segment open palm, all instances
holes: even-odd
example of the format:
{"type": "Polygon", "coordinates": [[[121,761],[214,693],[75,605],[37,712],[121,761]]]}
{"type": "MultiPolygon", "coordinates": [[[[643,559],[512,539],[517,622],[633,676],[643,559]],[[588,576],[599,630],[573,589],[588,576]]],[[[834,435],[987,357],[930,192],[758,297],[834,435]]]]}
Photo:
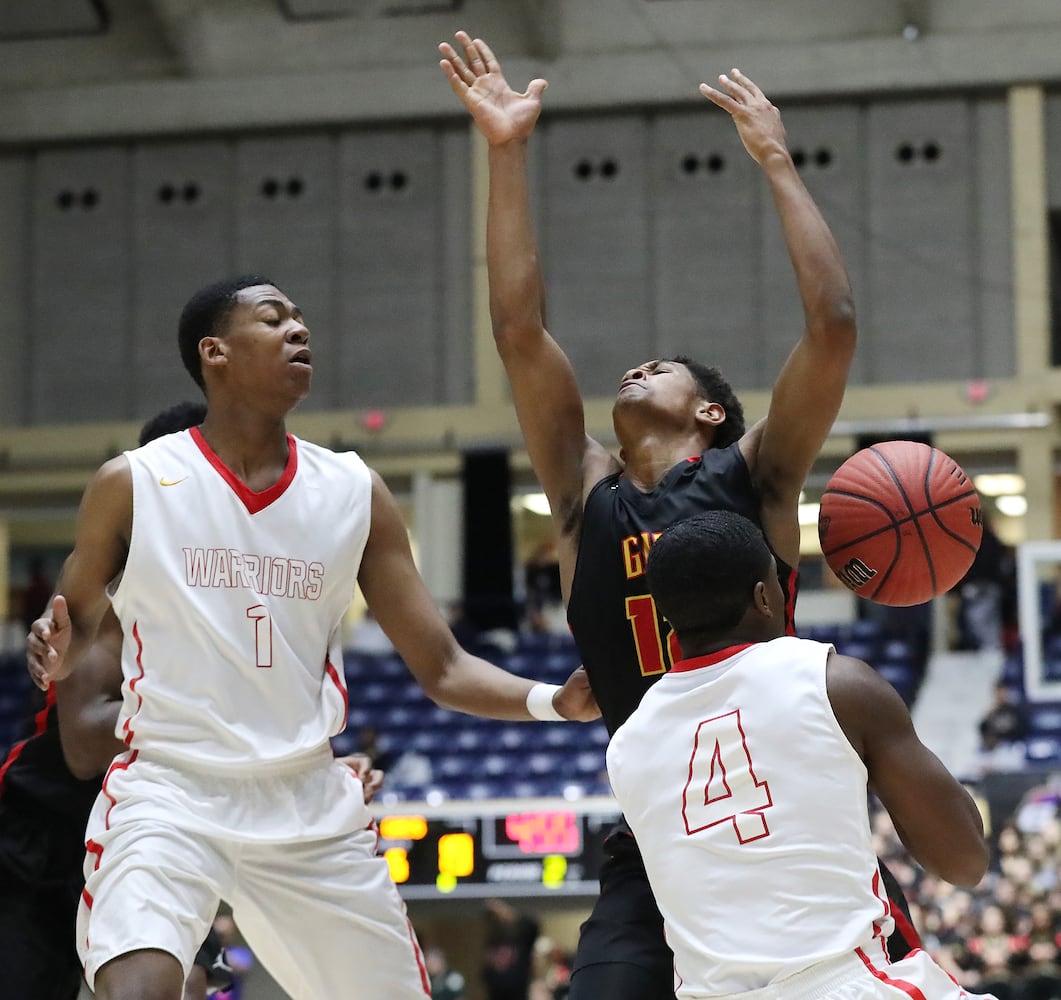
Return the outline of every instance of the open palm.
{"type": "Polygon", "coordinates": [[[506,81],[496,58],[484,41],[472,38],[464,32],[457,32],[456,41],[463,50],[463,58],[449,42],[438,46],[443,57],[440,64],[454,91],[471,114],[477,126],[490,144],[499,144],[528,138],[541,112],[541,95],[547,86],[546,81],[539,79],[531,81],[526,92],[520,93],[513,90],[506,81]]]}

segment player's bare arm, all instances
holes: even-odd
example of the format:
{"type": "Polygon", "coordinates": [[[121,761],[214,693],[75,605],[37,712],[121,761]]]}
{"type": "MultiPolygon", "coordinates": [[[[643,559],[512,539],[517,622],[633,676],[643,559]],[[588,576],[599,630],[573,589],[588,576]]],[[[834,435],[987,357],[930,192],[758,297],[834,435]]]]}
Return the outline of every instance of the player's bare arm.
{"type": "Polygon", "coordinates": [[[34,623],[28,667],[34,683],[44,691],[53,682],[63,680],[70,674],[95,638],[101,621],[111,605],[105,588],[119,575],[124,565],[132,525],[132,489],[131,472],[126,457],[118,456],[101,467],[87,486],[80,507],[74,548],[64,564],[52,603],[50,616],[34,623]]]}
{"type": "Polygon", "coordinates": [[[543,286],[538,247],[531,216],[527,178],[527,144],[538,119],[546,80],[533,80],[522,94],[510,88],[497,59],[485,42],[458,31],[455,45],[440,44],[442,70],[488,143],[490,185],[487,224],[487,253],[491,314],[495,341],[511,386],[514,404],[533,468],[550,502],[560,542],[561,572],[565,595],[572,575],[583,499],[590,486],[619,465],[603,447],[586,435],[583,401],[569,359],[546,330],[543,286]]]}
{"type": "Polygon", "coordinates": [[[122,702],[121,652],[123,636],[120,624],[112,610],[108,610],[102,621],[95,641],[85,653],[77,670],[56,685],[56,702],[63,755],[68,768],[75,777],[85,780],[101,775],[117,755],[128,748],[114,733],[122,702]]]}
{"type": "Polygon", "coordinates": [[[769,184],[795,273],[804,312],[805,332],[785,363],[773,389],[768,416],[757,445],[749,435],[741,444],[763,501],[763,522],[774,550],[793,566],[798,558],[798,527],[796,516],[799,492],[839,412],[856,344],[856,330],[852,292],[847,272],[833,235],[798,174],[788,150],[781,115],[752,80],[736,69],[720,77],[720,89],[701,84],[702,94],[732,116],[746,150],[762,170],[769,184]]]}
{"type": "Polygon", "coordinates": [[[832,708],[846,736],[867,766],[870,786],[889,813],[904,844],[916,860],[929,871],[954,884],[975,886],[985,874],[989,858],[980,813],[968,792],[918,738],[906,706],[894,688],[865,662],[832,652],[827,665],[827,689],[832,708]]]}
{"type": "MultiPolygon", "coordinates": [[[[393,497],[378,473],[373,470],[371,529],[362,560],[358,581],[368,605],[377,620],[426,693],[437,705],[489,718],[524,720],[533,718],[527,708],[527,696],[535,683],[507,672],[462,650],[436,607],[414,564],[405,526],[393,497]]],[[[553,708],[566,719],[589,722],[600,714],[585,681],[573,676],[552,698],[553,708]]]]}

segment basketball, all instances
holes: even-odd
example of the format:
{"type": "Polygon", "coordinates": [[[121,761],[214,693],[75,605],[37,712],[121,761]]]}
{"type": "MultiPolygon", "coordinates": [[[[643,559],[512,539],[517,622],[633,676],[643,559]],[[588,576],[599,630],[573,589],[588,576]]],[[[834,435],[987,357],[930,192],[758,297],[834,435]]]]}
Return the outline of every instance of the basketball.
{"type": "Polygon", "coordinates": [[[818,525],[819,538],[826,562],[842,583],[859,596],[888,606],[908,606],[922,603],[948,591],[965,576],[981,544],[983,516],[979,497],[969,477],[951,457],[926,444],[909,441],[891,441],[867,447],[846,460],[830,479],[821,501],[818,525]]]}

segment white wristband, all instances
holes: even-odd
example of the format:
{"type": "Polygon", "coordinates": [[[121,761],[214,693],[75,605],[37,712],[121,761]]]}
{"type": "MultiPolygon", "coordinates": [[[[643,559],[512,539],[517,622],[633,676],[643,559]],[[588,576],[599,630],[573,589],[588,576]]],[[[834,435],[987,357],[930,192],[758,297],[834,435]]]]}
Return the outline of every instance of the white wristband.
{"type": "Polygon", "coordinates": [[[535,719],[542,721],[568,721],[553,707],[553,696],[562,688],[558,685],[543,683],[536,683],[527,694],[526,705],[529,712],[535,719]]]}

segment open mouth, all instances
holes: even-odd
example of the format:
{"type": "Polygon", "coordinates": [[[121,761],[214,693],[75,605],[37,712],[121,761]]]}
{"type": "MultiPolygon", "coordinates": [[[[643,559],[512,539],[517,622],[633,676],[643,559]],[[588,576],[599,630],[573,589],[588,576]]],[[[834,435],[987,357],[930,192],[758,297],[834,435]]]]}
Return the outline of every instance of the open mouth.
{"type": "Polygon", "coordinates": [[[312,367],[312,357],[311,352],[307,349],[298,351],[291,359],[290,364],[301,365],[308,367],[312,367]]]}

